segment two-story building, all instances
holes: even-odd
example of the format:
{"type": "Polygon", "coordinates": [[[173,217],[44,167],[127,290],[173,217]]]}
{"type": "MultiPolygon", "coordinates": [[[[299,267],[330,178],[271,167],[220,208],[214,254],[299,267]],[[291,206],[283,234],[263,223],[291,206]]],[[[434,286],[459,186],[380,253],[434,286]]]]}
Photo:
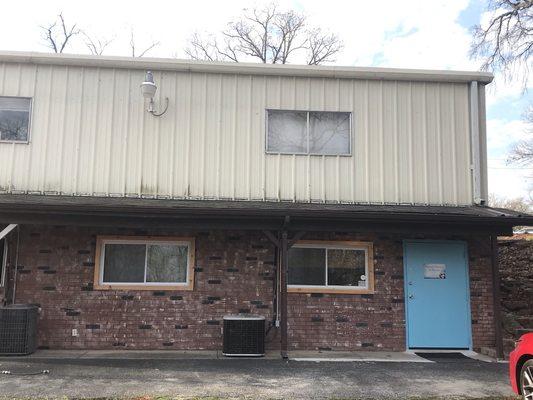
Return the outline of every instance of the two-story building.
{"type": "Polygon", "coordinates": [[[533,224],[533,217],[487,207],[487,172],[484,86],[493,80],[489,73],[368,68],[216,63],[158,59],[141,59],[0,52],[0,220],[3,230],[1,294],[7,302],[39,304],[39,345],[44,349],[220,349],[222,320],[226,314],[251,313],[267,317],[267,340],[271,349],[340,350],[470,349],[499,348],[498,294],[495,235],[511,233],[512,226],[533,224]],[[157,90],[153,102],[144,98],[139,89],[151,70],[157,90]]]}

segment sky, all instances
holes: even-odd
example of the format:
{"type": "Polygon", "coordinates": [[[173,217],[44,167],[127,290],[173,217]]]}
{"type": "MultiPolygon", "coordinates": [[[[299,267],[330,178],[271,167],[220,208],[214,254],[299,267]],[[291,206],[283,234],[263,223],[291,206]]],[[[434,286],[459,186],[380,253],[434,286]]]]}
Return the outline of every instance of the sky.
{"type": "MultiPolygon", "coordinates": [[[[344,48],[334,64],[340,65],[467,70],[478,70],[481,62],[468,58],[471,39],[470,27],[489,18],[484,12],[485,2],[481,0],[382,0],[378,2],[359,0],[278,0],[280,8],[293,8],[306,14],[310,23],[335,33],[343,40],[344,48]]],[[[263,5],[271,1],[217,0],[172,1],[162,0],[143,1],[99,0],[20,0],[3,4],[0,16],[0,50],[49,51],[44,43],[40,26],[47,25],[61,11],[68,22],[75,22],[94,39],[113,40],[104,54],[113,55],[130,55],[129,43],[131,32],[135,35],[137,47],[142,49],[154,41],[161,42],[147,56],[185,58],[184,49],[192,32],[215,32],[223,29],[228,22],[241,14],[243,8],[263,5]]],[[[494,83],[487,87],[487,115],[489,182],[489,192],[504,198],[526,197],[533,187],[533,169],[508,165],[505,161],[510,147],[514,142],[527,136],[526,127],[520,116],[533,99],[532,90],[524,91],[521,82],[509,82],[497,75],[494,83]]],[[[89,53],[82,39],[68,52],[89,53]]]]}

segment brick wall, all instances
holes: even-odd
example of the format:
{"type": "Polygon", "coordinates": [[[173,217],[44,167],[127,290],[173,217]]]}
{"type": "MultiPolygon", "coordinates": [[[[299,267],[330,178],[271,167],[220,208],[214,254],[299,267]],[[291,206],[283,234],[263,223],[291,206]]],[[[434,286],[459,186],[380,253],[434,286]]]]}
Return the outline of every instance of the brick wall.
{"type": "MultiPolygon", "coordinates": [[[[136,349],[220,349],[222,345],[222,315],[248,311],[264,315],[269,322],[273,317],[274,248],[260,232],[187,232],[76,227],[22,226],[20,236],[17,302],[40,303],[39,345],[44,348],[91,349],[129,348],[136,349]],[[195,289],[191,292],[179,291],[102,291],[92,290],[96,234],[107,235],[190,235],[196,237],[195,289]],[[72,329],[77,329],[79,337],[72,337],[72,329]]],[[[403,284],[402,236],[329,233],[307,235],[306,239],[374,241],[375,275],[375,294],[369,295],[289,294],[289,342],[292,349],[373,350],[405,350],[405,322],[403,284]]],[[[472,314],[474,347],[493,346],[492,303],[488,241],[469,240],[472,314]]],[[[267,339],[269,348],[278,348],[277,329],[272,329],[267,339]]],[[[9,271],[12,279],[12,266],[9,271]]]]}

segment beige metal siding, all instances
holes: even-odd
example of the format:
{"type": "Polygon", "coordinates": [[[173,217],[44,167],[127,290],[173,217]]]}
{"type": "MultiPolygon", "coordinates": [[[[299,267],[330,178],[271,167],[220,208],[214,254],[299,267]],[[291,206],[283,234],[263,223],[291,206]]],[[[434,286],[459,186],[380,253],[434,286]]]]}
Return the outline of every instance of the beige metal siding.
{"type": "Polygon", "coordinates": [[[168,113],[156,119],[144,111],[144,101],[138,89],[145,73],[141,70],[118,68],[0,63],[0,95],[33,97],[30,144],[0,143],[0,186],[3,192],[122,196],[324,202],[472,204],[469,135],[468,83],[425,82],[254,75],[166,70],[154,73],[159,88],[156,101],[159,107],[167,96],[170,102],[168,113]],[[349,111],[353,113],[351,156],[314,156],[265,154],[265,112],[267,108],[336,111],[349,111]]]}

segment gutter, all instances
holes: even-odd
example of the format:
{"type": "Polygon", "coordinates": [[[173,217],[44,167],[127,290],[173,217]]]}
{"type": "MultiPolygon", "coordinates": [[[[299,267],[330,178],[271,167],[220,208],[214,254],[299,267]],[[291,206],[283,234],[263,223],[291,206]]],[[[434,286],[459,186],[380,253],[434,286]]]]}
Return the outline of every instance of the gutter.
{"type": "Polygon", "coordinates": [[[481,179],[481,159],[480,150],[481,146],[480,139],[479,112],[479,103],[478,82],[475,81],[470,82],[469,95],[470,121],[470,132],[471,154],[471,165],[472,187],[473,203],[477,205],[484,205],[487,200],[482,198],[481,179]]]}
{"type": "Polygon", "coordinates": [[[249,63],[214,62],[186,60],[163,58],[140,58],[109,56],[75,55],[32,52],[0,51],[0,63],[16,63],[36,65],[49,65],[102,68],[114,68],[134,70],[146,70],[184,72],[277,76],[358,79],[401,81],[446,82],[465,83],[476,81],[482,83],[490,83],[493,79],[493,75],[487,72],[469,71],[431,70],[368,67],[332,66],[320,66],[249,63]]]}

